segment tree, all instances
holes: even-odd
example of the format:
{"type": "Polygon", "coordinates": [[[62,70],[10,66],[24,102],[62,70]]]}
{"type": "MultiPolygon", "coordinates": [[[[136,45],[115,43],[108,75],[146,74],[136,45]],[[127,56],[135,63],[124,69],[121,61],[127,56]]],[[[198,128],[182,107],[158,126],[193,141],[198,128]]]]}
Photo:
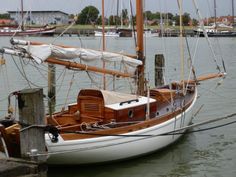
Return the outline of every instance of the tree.
{"type": "Polygon", "coordinates": [[[2,14],[0,14],[0,19],[10,19],[10,14],[6,13],[2,14]]]}
{"type": "Polygon", "coordinates": [[[121,20],[119,16],[113,15],[111,15],[108,20],[108,24],[111,25],[120,25],[120,20],[121,20]]]}
{"type": "Polygon", "coordinates": [[[179,26],[180,24],[180,16],[176,14],[173,18],[173,21],[175,21],[175,25],[179,26]]]}
{"type": "Polygon", "coordinates": [[[81,12],[82,13],[79,13],[77,22],[75,23],[80,24],[95,24],[93,23],[97,22],[99,13],[99,11],[96,7],[92,6],[88,6],[84,8],[81,12]]]}
{"type": "Polygon", "coordinates": [[[197,21],[194,17],[192,20],[192,24],[193,26],[197,26],[198,24],[198,19],[197,21]]]}
{"type": "Polygon", "coordinates": [[[148,20],[153,20],[153,13],[150,11],[146,11],[145,10],[144,15],[147,21],[148,20]]]}
{"type": "Polygon", "coordinates": [[[128,10],[126,9],[122,9],[122,17],[123,19],[127,19],[128,17],[128,10]]]}
{"type": "Polygon", "coordinates": [[[190,14],[185,12],[182,17],[183,25],[185,26],[189,26],[189,23],[191,19],[190,16],[190,14]]]}

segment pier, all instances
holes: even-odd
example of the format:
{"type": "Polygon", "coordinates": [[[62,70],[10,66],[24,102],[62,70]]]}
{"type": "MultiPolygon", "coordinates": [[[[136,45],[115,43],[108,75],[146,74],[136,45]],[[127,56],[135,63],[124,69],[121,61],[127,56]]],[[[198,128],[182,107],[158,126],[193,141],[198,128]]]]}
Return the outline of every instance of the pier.
{"type": "Polygon", "coordinates": [[[47,166],[45,165],[39,165],[38,163],[21,159],[11,158],[5,158],[0,156],[0,176],[3,177],[10,177],[29,176],[33,177],[34,176],[46,176],[47,170],[47,166]]]}
{"type": "MultiPolygon", "coordinates": [[[[89,29],[79,29],[73,28],[66,30],[68,31],[63,32],[64,30],[63,28],[57,28],[55,31],[54,35],[57,36],[59,35],[72,37],[73,36],[83,36],[90,37],[94,36],[94,31],[99,29],[94,28],[96,29],[87,28],[89,29]]],[[[171,31],[159,32],[159,37],[179,37],[180,33],[179,30],[169,30],[171,31]]],[[[185,32],[183,34],[184,36],[193,37],[195,36],[195,34],[193,30],[185,30],[185,32]]],[[[120,36],[122,37],[126,37],[125,34],[124,36],[120,36]]],[[[131,31],[130,33],[132,33],[131,31]]]]}
{"type": "Polygon", "coordinates": [[[0,124],[0,148],[3,148],[5,153],[5,158],[0,156],[0,176],[2,177],[30,175],[33,176],[47,177],[47,163],[46,165],[47,155],[45,141],[44,137],[45,129],[45,122],[44,117],[45,115],[43,99],[43,89],[37,88],[35,89],[25,89],[18,92],[19,122],[8,127],[4,129],[2,124],[0,124]],[[16,145],[16,142],[20,142],[20,147],[16,145]],[[15,135],[17,137],[14,139],[10,138],[15,135]],[[37,154],[46,154],[40,156],[37,154]]]}

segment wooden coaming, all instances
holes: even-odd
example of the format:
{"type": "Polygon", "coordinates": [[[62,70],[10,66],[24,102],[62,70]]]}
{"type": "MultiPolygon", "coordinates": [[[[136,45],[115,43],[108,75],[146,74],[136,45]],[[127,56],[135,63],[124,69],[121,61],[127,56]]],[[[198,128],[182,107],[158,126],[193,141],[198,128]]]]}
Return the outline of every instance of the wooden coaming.
{"type": "MultiPolygon", "coordinates": [[[[194,98],[194,94],[196,93],[190,93],[189,96],[189,98],[185,105],[182,107],[178,106],[174,112],[170,111],[163,115],[151,117],[151,119],[144,120],[140,122],[138,120],[135,124],[123,126],[115,128],[106,129],[93,131],[88,131],[89,134],[85,134],[73,133],[74,132],[69,133],[65,132],[61,132],[61,135],[64,140],[69,140],[82,139],[89,138],[98,137],[102,135],[122,134],[139,130],[143,129],[156,125],[160,124],[175,117],[188,108],[191,104],[194,98]],[[94,132],[94,136],[93,134],[94,132]]],[[[154,107],[156,106],[165,107],[160,105],[155,102],[155,106],[151,106],[151,115],[153,116],[156,112],[154,107]]],[[[145,117],[143,113],[141,114],[145,117]]],[[[77,129],[78,131],[80,130],[78,129],[77,129]]]]}

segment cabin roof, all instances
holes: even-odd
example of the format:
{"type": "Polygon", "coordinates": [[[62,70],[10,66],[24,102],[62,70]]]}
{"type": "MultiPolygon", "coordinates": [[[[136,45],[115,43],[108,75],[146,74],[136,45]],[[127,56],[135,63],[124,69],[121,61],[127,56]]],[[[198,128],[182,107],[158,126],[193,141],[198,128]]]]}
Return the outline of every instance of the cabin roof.
{"type": "Polygon", "coordinates": [[[124,102],[117,103],[108,105],[105,105],[105,107],[115,110],[119,110],[135,107],[142,105],[145,105],[146,104],[155,102],[157,100],[150,98],[148,100],[148,97],[140,97],[142,96],[138,97],[137,99],[133,100],[128,100],[124,102]]]}
{"type": "Polygon", "coordinates": [[[124,109],[126,108],[133,107],[146,104],[149,102],[150,103],[154,102],[157,100],[150,98],[148,99],[147,97],[143,97],[135,95],[117,92],[105,90],[88,89],[84,89],[80,91],[79,96],[90,96],[103,98],[103,99],[105,106],[105,107],[110,108],[116,110],[124,109]]]}

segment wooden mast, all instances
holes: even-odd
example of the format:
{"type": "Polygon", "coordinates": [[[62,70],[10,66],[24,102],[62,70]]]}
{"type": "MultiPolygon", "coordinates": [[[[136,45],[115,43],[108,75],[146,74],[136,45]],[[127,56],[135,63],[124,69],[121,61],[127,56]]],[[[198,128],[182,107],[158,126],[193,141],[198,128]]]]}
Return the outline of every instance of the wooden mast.
{"type": "Polygon", "coordinates": [[[144,83],[145,79],[144,75],[145,65],[144,51],[143,40],[143,0],[136,0],[136,20],[137,38],[137,48],[136,48],[138,59],[142,61],[143,63],[143,65],[140,65],[138,68],[138,87],[137,94],[142,95],[144,95],[144,83]]]}

